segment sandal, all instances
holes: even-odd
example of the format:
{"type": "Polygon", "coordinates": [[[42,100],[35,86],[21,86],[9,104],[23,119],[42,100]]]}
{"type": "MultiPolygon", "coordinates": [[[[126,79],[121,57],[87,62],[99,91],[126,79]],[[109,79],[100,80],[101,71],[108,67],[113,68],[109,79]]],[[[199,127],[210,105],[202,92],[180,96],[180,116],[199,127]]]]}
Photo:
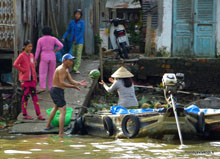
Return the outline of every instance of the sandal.
{"type": "Polygon", "coordinates": [[[24,119],[33,120],[33,117],[28,115],[21,117],[24,119]]]}
{"type": "Polygon", "coordinates": [[[51,125],[49,128],[45,128],[43,129],[47,131],[53,129],[55,127],[51,125]]]}
{"type": "Polygon", "coordinates": [[[41,115],[39,115],[38,118],[40,120],[45,120],[45,118],[41,115]]]}

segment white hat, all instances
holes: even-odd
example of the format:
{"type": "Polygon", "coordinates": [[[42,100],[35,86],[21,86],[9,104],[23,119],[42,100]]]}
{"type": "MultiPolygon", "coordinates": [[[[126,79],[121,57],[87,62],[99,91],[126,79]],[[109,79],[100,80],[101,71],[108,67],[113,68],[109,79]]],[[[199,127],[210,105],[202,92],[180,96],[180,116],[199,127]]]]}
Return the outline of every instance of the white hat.
{"type": "Polygon", "coordinates": [[[111,75],[111,77],[116,78],[127,78],[134,77],[134,75],[127,70],[127,69],[122,66],[120,68],[111,75]]]}

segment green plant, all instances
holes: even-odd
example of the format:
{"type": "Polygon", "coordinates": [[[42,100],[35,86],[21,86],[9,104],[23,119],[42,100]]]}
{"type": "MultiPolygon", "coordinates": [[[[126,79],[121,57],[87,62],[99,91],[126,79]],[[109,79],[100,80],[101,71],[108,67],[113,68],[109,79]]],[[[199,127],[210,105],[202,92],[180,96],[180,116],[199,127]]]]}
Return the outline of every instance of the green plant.
{"type": "Polygon", "coordinates": [[[168,57],[170,57],[170,52],[167,51],[167,47],[163,46],[160,48],[159,49],[157,52],[157,56],[168,57]]]}
{"type": "Polygon", "coordinates": [[[129,38],[129,42],[130,42],[134,45],[139,45],[141,41],[141,34],[140,32],[135,30],[135,26],[137,25],[140,29],[142,25],[141,22],[139,22],[131,21],[128,25],[127,31],[130,35],[129,38]]]}
{"type": "Polygon", "coordinates": [[[140,43],[141,41],[140,35],[141,37],[140,32],[137,32],[133,31],[130,33],[129,40],[131,43],[136,45],[140,43]]]}
{"type": "Polygon", "coordinates": [[[142,96],[141,100],[139,102],[139,106],[141,106],[145,103],[147,103],[148,99],[144,96],[142,96]]]}

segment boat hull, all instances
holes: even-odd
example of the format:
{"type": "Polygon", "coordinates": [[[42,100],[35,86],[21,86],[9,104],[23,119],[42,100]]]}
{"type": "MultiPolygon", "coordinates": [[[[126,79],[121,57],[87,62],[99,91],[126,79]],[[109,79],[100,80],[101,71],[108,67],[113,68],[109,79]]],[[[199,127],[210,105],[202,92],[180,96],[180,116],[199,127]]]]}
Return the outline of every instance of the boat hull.
{"type": "MultiPolygon", "coordinates": [[[[83,118],[84,118],[84,126],[88,134],[98,136],[110,136],[118,138],[141,137],[147,136],[157,138],[162,138],[166,135],[177,135],[178,133],[175,117],[172,109],[169,109],[165,112],[148,112],[136,114],[120,115],[113,115],[109,113],[92,114],[85,114],[83,118]],[[135,121],[139,123],[138,127],[138,133],[134,136],[125,135],[125,131],[132,134],[132,129],[137,129],[134,125],[136,124],[131,121],[129,126],[129,121],[125,124],[124,119],[131,118],[139,118],[135,121]],[[107,130],[109,129],[104,123],[106,117],[111,119],[112,126],[111,129],[113,130],[107,130]],[[108,132],[113,131],[110,133],[108,132]]],[[[177,109],[178,117],[179,122],[183,138],[185,138],[197,135],[197,131],[196,127],[197,123],[197,116],[186,113],[183,109],[177,109]]],[[[106,124],[109,125],[111,124],[106,124]]]]}
{"type": "Polygon", "coordinates": [[[206,114],[205,117],[205,124],[206,124],[205,128],[206,136],[213,138],[220,138],[220,113],[217,113],[213,114],[206,114]]]}

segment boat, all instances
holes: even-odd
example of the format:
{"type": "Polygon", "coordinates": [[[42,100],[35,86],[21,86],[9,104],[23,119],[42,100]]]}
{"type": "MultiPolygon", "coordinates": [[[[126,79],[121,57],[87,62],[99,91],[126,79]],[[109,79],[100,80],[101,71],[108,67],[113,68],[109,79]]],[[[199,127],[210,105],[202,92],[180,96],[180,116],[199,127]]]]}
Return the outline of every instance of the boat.
{"type": "Polygon", "coordinates": [[[220,134],[220,113],[213,113],[211,114],[206,114],[205,117],[205,126],[206,124],[205,129],[205,131],[209,133],[210,134],[215,134],[215,135],[219,134],[218,136],[220,136],[219,132],[220,134]]]}
{"type": "Polygon", "coordinates": [[[191,109],[186,109],[180,105],[178,106],[174,97],[173,96],[178,88],[183,85],[183,74],[164,74],[162,81],[164,88],[164,95],[166,100],[169,105],[169,108],[151,109],[127,109],[123,107],[119,106],[112,106],[110,111],[105,112],[105,111],[92,114],[87,113],[77,119],[74,125],[73,133],[87,134],[91,135],[100,136],[109,136],[117,138],[126,138],[143,137],[147,136],[157,138],[162,138],[166,135],[180,136],[179,137],[182,145],[182,138],[190,138],[204,133],[205,125],[204,112],[199,112],[194,113],[191,109]]]}
{"type": "Polygon", "coordinates": [[[198,100],[191,103],[189,103],[198,107],[199,111],[204,113],[205,123],[205,127],[204,136],[210,138],[220,138],[220,103],[220,98],[216,97],[209,97],[207,98],[198,100]]]}
{"type": "MultiPolygon", "coordinates": [[[[176,122],[172,106],[167,109],[163,108],[158,110],[150,109],[145,109],[145,112],[126,114],[114,114],[107,112],[98,112],[94,114],[85,114],[81,117],[76,120],[75,125],[74,133],[94,135],[95,136],[103,137],[124,138],[129,138],[144,137],[146,136],[156,138],[162,138],[166,135],[172,135],[176,136],[178,133],[176,122]]],[[[189,113],[182,107],[177,107],[176,109],[178,116],[179,123],[181,131],[183,138],[190,138],[198,135],[198,132],[202,132],[204,130],[204,116],[200,116],[196,114],[189,112],[189,113]],[[203,123],[199,122],[199,121],[203,121],[203,123]]]]}

